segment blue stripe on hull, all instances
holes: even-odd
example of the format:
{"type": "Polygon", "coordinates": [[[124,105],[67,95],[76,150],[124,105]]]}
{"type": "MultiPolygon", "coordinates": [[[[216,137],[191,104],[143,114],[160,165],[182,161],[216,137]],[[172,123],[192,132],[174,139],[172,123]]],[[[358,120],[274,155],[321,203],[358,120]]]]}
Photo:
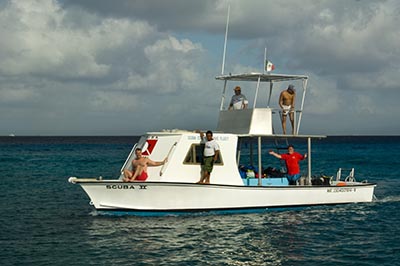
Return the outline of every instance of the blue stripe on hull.
{"type": "Polygon", "coordinates": [[[319,206],[338,205],[347,204],[355,204],[353,203],[333,203],[331,204],[326,204],[304,205],[288,206],[266,207],[243,208],[231,209],[217,209],[175,210],[144,210],[122,209],[101,209],[97,210],[97,215],[120,216],[142,216],[146,217],[175,216],[187,215],[192,216],[215,215],[243,214],[252,213],[258,213],[282,211],[299,210],[304,209],[308,207],[319,206]]]}

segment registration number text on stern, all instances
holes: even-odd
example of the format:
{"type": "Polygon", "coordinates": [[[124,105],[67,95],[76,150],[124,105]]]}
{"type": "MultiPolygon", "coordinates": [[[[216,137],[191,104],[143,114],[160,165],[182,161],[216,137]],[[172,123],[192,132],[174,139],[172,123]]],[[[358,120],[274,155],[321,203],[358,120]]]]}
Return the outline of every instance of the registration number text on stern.
{"type": "Polygon", "coordinates": [[[329,193],[334,193],[349,192],[356,192],[356,188],[348,187],[347,188],[343,187],[338,187],[340,188],[328,188],[327,191],[329,193]]]}

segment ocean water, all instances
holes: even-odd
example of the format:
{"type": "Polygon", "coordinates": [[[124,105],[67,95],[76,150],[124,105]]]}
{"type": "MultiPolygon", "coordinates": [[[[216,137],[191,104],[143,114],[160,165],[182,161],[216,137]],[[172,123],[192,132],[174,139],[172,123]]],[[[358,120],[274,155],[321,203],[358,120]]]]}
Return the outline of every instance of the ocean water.
{"type": "MultiPolygon", "coordinates": [[[[117,177],[120,169],[137,138],[133,137],[0,137],[0,178],[1,182],[0,205],[0,265],[317,265],[391,265],[400,265],[400,215],[398,210],[400,206],[400,170],[398,161],[392,158],[400,148],[400,137],[331,137],[313,142],[313,172],[334,175],[338,167],[348,168],[355,167],[357,179],[378,183],[375,202],[369,203],[277,210],[261,213],[218,215],[213,214],[148,217],[100,215],[89,205],[89,199],[80,187],[67,182],[69,176],[88,177],[102,176],[108,178],[117,177]]],[[[296,146],[296,151],[302,151],[302,146],[296,146]]]]}

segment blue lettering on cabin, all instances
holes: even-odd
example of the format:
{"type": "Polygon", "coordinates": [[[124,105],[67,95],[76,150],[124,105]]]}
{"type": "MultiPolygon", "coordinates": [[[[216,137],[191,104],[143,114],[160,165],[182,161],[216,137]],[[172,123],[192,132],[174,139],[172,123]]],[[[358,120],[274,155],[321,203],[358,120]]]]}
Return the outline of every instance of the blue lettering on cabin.
{"type": "MultiPolygon", "coordinates": [[[[217,141],[229,141],[229,136],[213,136],[213,138],[217,141]]],[[[199,140],[200,142],[201,138],[198,136],[187,136],[187,139],[190,140],[199,140]]]]}

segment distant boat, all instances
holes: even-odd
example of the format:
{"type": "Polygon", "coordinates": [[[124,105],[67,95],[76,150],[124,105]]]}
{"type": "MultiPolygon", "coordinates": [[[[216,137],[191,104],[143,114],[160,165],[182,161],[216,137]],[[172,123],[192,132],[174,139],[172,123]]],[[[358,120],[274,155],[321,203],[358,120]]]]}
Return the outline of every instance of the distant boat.
{"type": "Polygon", "coordinates": [[[11,133],[10,135],[9,133],[9,137],[15,137],[15,134],[11,133]]]}

